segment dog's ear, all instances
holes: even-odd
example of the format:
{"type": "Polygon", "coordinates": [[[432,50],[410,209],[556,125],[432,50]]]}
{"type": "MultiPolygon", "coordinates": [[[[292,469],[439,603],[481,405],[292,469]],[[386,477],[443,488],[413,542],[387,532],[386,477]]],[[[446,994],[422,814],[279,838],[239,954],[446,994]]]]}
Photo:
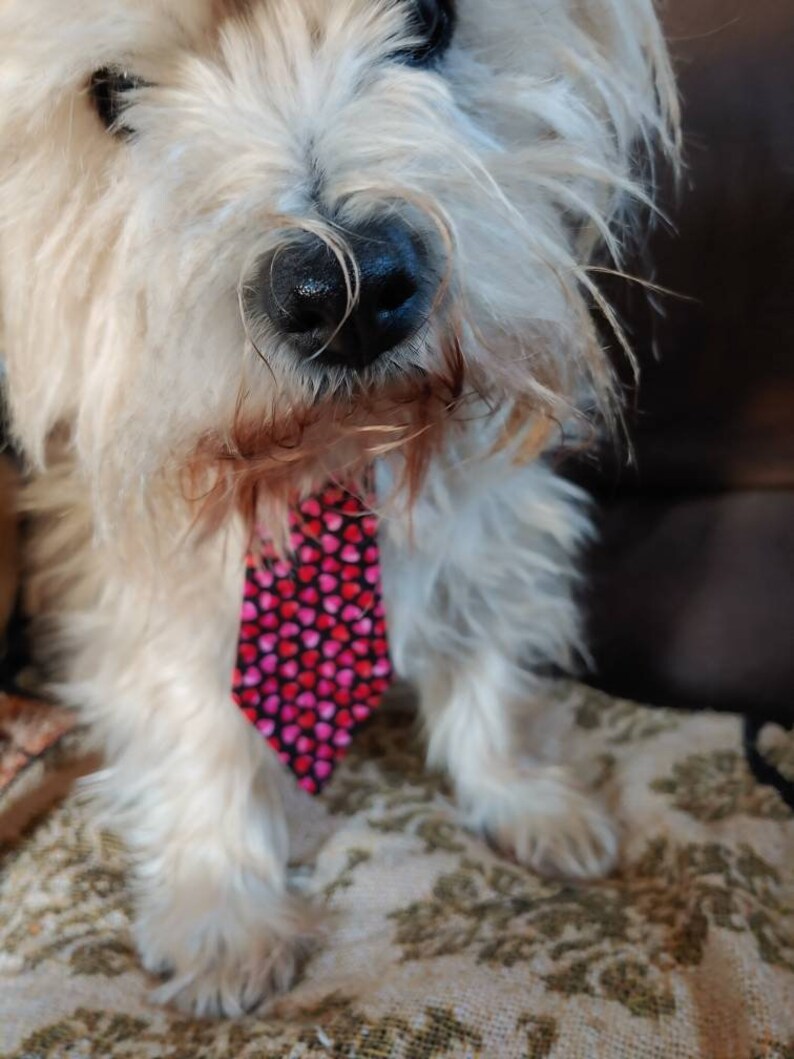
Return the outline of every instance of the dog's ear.
{"type": "Polygon", "coordinates": [[[654,0],[585,0],[579,5],[580,23],[591,45],[580,48],[580,60],[591,84],[601,95],[616,133],[627,150],[639,139],[656,144],[677,163],[680,147],[680,110],[675,76],[654,0]]]}
{"type": "MultiPolygon", "coordinates": [[[[680,110],[676,79],[654,0],[579,0],[573,6],[580,35],[571,40],[569,70],[587,98],[587,108],[602,118],[593,127],[602,147],[593,139],[591,157],[596,162],[590,179],[603,187],[604,197],[597,205],[602,224],[582,226],[578,250],[583,259],[592,260],[606,242],[608,267],[620,274],[633,231],[640,232],[638,218],[655,209],[657,163],[665,159],[678,174],[681,153],[680,110]]],[[[600,378],[607,399],[601,398],[607,424],[615,431],[622,420],[620,388],[616,387],[612,359],[603,348],[601,329],[594,327],[589,370],[598,387],[600,378]]],[[[600,284],[589,285],[584,282],[614,340],[614,346],[622,348],[631,374],[638,368],[631,346],[600,284]]]]}

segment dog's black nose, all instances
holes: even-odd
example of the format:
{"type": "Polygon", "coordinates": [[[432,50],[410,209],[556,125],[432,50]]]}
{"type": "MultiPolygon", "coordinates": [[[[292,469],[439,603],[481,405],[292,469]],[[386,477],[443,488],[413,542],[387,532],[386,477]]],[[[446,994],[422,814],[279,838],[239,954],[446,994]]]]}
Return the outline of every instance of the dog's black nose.
{"type": "Polygon", "coordinates": [[[420,328],[427,310],[427,253],[422,241],[400,221],[391,219],[372,222],[353,231],[346,227],[341,234],[355,262],[358,277],[347,261],[347,273],[334,252],[318,237],[303,235],[294,243],[271,254],[262,262],[255,296],[259,306],[278,333],[288,338],[292,346],[306,359],[316,358],[320,364],[362,369],[410,337],[420,328]]]}

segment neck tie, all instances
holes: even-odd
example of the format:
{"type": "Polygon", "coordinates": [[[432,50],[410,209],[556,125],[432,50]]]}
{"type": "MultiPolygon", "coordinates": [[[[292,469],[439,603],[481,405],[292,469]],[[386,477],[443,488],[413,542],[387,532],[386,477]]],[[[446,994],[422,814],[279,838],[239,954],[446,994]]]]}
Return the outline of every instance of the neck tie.
{"type": "Polygon", "coordinates": [[[237,663],[233,675],[233,697],[248,718],[297,777],[300,788],[318,794],[349,747],[355,730],[372,715],[391,680],[377,541],[377,519],[356,496],[335,485],[303,501],[290,515],[290,559],[279,558],[270,543],[264,541],[262,555],[248,555],[237,663]]]}

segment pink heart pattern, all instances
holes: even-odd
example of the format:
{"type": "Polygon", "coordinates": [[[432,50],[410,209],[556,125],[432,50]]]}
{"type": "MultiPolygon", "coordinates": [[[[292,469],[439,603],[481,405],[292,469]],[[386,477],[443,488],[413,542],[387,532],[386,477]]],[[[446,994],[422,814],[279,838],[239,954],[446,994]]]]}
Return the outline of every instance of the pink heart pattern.
{"type": "Polygon", "coordinates": [[[392,678],[382,597],[376,518],[356,495],[331,485],[319,495],[308,498],[291,514],[291,562],[278,557],[269,542],[264,542],[262,556],[248,556],[237,663],[233,675],[232,697],[297,778],[300,786],[311,794],[318,794],[349,747],[355,731],[377,707],[392,678]]]}

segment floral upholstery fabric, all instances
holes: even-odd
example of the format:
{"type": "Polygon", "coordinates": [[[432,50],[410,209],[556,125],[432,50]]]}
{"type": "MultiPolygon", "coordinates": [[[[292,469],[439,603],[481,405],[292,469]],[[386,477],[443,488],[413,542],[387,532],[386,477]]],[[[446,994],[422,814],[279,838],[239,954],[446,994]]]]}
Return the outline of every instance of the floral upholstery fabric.
{"type": "MultiPolygon", "coordinates": [[[[0,873],[0,1054],[7,1059],[439,1059],[446,1056],[499,1059],[794,1059],[794,819],[777,794],[754,783],[742,756],[739,721],[731,716],[649,710],[572,685],[556,688],[535,744],[550,757],[562,756],[591,777],[624,823],[623,864],[614,878],[590,886],[545,881],[495,853],[461,827],[443,780],[425,772],[410,716],[390,710],[374,718],[319,800],[293,790],[288,803],[297,829],[296,880],[331,910],[326,941],[310,960],[293,992],[264,1016],[228,1023],[192,1021],[148,1004],[151,983],[139,969],[130,941],[130,905],[122,844],[96,826],[78,793],[72,793],[6,843],[0,873]]],[[[783,737],[769,750],[784,771],[794,770],[793,748],[783,737]]]]}

